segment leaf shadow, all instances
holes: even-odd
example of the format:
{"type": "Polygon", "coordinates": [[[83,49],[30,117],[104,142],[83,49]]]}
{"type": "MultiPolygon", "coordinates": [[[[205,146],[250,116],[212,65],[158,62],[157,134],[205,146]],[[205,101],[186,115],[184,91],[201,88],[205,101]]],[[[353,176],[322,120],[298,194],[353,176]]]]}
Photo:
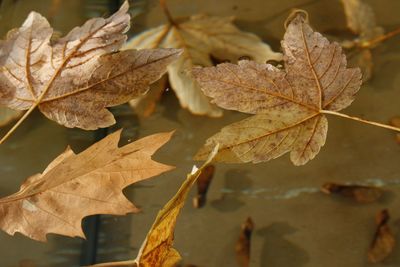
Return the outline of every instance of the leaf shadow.
{"type": "Polygon", "coordinates": [[[246,204],[241,198],[241,193],[252,188],[252,181],[249,177],[249,171],[241,169],[231,169],[226,172],[224,179],[225,179],[224,184],[224,191],[219,199],[211,201],[211,204],[214,208],[222,212],[231,212],[235,211],[246,204]]]}
{"type": "Polygon", "coordinates": [[[262,246],[261,253],[260,266],[277,267],[290,267],[294,266],[299,267],[306,266],[310,258],[306,251],[294,244],[286,238],[287,235],[291,235],[297,231],[294,227],[290,226],[288,223],[280,222],[275,222],[268,226],[260,229],[256,231],[256,235],[264,237],[264,241],[262,246]]]}

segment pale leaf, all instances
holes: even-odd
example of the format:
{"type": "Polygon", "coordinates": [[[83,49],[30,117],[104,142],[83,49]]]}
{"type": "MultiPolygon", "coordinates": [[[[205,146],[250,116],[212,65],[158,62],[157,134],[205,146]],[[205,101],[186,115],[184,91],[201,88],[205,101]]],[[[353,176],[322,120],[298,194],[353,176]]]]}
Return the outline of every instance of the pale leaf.
{"type": "Polygon", "coordinates": [[[319,33],[313,31],[302,14],[296,14],[288,26],[282,44],[284,53],[285,71],[268,64],[257,63],[252,61],[241,61],[237,64],[224,63],[215,67],[195,68],[193,72],[204,93],[213,99],[214,103],[223,108],[235,110],[255,115],[242,121],[223,128],[221,132],[207,140],[206,145],[196,154],[196,159],[204,159],[209,152],[217,142],[221,145],[216,160],[228,162],[261,162],[276,158],[290,151],[291,161],[296,165],[303,165],[316,156],[325,142],[328,124],[324,112],[340,110],[350,105],[361,84],[361,74],[359,69],[346,69],[346,59],[339,44],[331,43],[319,33]]]}
{"type": "Polygon", "coordinates": [[[384,31],[382,27],[377,26],[375,15],[371,7],[366,3],[361,0],[341,0],[345,12],[347,23],[348,28],[360,37],[361,40],[369,40],[384,34],[384,31]]]}
{"type": "Polygon", "coordinates": [[[121,104],[145,93],[148,89],[149,84],[160,78],[166,71],[167,65],[177,59],[181,51],[175,49],[153,50],[144,50],[140,51],[132,50],[117,52],[126,39],[125,32],[129,29],[130,17],[127,13],[128,5],[126,1],[118,12],[106,19],[97,18],[87,21],[83,26],[74,28],[64,37],[51,44],[50,40],[53,30],[46,19],[38,13],[32,11],[21,27],[10,31],[6,40],[0,43],[0,62],[2,66],[0,74],[0,103],[16,110],[27,110],[31,112],[36,106],[47,117],[67,127],[77,127],[90,130],[109,126],[115,123],[114,117],[106,108],[121,104]]]}
{"type": "Polygon", "coordinates": [[[240,57],[245,56],[252,58],[260,62],[265,62],[268,60],[281,60],[281,54],[273,52],[268,45],[264,43],[255,35],[251,33],[240,31],[237,27],[233,25],[233,18],[225,18],[213,17],[202,15],[197,15],[185,20],[161,26],[147,31],[135,37],[128,42],[125,48],[154,48],[158,47],[165,48],[182,48],[184,51],[180,59],[168,67],[168,74],[171,86],[178,98],[182,107],[187,108],[194,114],[205,115],[217,117],[222,115],[222,111],[215,106],[209,103],[209,99],[202,93],[198,84],[195,80],[191,72],[192,67],[196,65],[207,66],[213,66],[210,55],[215,55],[237,61],[240,57]]]}
{"type": "Polygon", "coordinates": [[[155,162],[151,158],[152,154],[170,139],[172,133],[161,133],[146,137],[122,147],[118,147],[120,131],[106,137],[79,154],[76,154],[69,148],[52,162],[42,174],[35,175],[27,179],[21,186],[20,191],[12,195],[0,199],[0,228],[12,236],[17,232],[39,241],[45,241],[47,233],[53,233],[72,237],[76,236],[84,237],[81,227],[81,221],[84,217],[95,214],[108,214],[121,215],[139,210],[123,195],[122,190],[127,186],[137,182],[160,174],[173,168],[173,167],[155,162]]]}

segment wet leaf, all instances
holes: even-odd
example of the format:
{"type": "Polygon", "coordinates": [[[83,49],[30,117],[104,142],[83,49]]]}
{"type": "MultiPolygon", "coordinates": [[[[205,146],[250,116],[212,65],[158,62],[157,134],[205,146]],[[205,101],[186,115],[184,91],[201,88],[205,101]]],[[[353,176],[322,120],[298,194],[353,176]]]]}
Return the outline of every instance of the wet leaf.
{"type": "Polygon", "coordinates": [[[375,221],[376,221],[377,228],[372,242],[368,252],[368,259],[370,262],[377,263],[382,261],[390,255],[395,245],[395,240],[393,235],[388,225],[389,215],[388,210],[384,209],[377,213],[375,221]]]}
{"type": "Polygon", "coordinates": [[[28,110],[28,114],[37,107],[47,117],[66,127],[77,127],[89,130],[110,126],[116,122],[113,116],[106,108],[124,103],[145,93],[148,89],[149,84],[160,78],[166,71],[167,65],[178,58],[180,51],[175,49],[135,50],[117,51],[126,41],[125,32],[129,29],[130,17],[127,13],[128,5],[126,1],[119,11],[107,19],[99,18],[88,20],[83,26],[74,28],[65,36],[52,43],[50,41],[53,33],[53,29],[45,18],[36,12],[31,12],[21,27],[10,31],[7,37],[0,45],[0,61],[2,68],[0,74],[0,103],[16,110],[28,110]]]}
{"type": "Polygon", "coordinates": [[[147,31],[135,37],[128,42],[125,48],[182,48],[184,51],[181,57],[174,63],[168,67],[168,74],[170,83],[178,98],[182,107],[189,109],[194,114],[218,117],[222,115],[222,111],[214,105],[210,104],[208,99],[201,91],[191,72],[192,67],[196,65],[207,66],[212,66],[212,55],[222,59],[238,60],[242,56],[247,56],[260,62],[265,62],[271,59],[281,60],[281,54],[273,52],[268,45],[262,42],[260,38],[253,34],[239,30],[233,23],[233,17],[226,18],[206,16],[207,15],[197,15],[185,20],[173,21],[169,23],[147,31]]]}
{"type": "Polygon", "coordinates": [[[321,187],[321,191],[327,194],[334,194],[343,196],[351,198],[360,203],[371,203],[377,201],[383,195],[383,191],[379,188],[371,186],[352,185],[348,185],[333,183],[326,183],[321,187]]]}
{"type": "Polygon", "coordinates": [[[328,123],[324,114],[340,115],[338,111],[350,105],[361,84],[361,74],[359,69],[351,69],[346,67],[346,59],[339,44],[330,42],[318,32],[314,32],[308,24],[303,12],[297,12],[287,27],[282,44],[284,55],[285,70],[281,70],[269,64],[265,64],[244,60],[237,64],[223,63],[215,67],[197,68],[193,70],[193,74],[206,95],[212,98],[214,103],[223,108],[242,112],[254,115],[242,121],[227,126],[214,136],[208,139],[205,145],[197,154],[195,158],[202,161],[216,143],[221,145],[216,160],[233,163],[244,162],[251,162],[256,163],[271,160],[289,152],[291,160],[295,165],[303,165],[315,157],[325,142],[328,128],[328,123]]]}
{"type": "Polygon", "coordinates": [[[28,178],[21,186],[20,191],[12,195],[0,199],[0,228],[12,236],[18,231],[31,239],[45,241],[47,233],[52,233],[74,237],[84,237],[81,226],[81,221],[84,217],[95,214],[106,214],[123,215],[130,212],[135,212],[139,210],[128,200],[121,191],[126,187],[132,184],[162,173],[172,169],[173,167],[155,162],[151,158],[152,154],[170,139],[172,133],[161,133],[146,137],[122,147],[117,147],[121,131],[118,131],[101,140],[79,154],[75,154],[70,148],[53,160],[42,174],[37,174],[28,178]]]}
{"type": "Polygon", "coordinates": [[[206,203],[206,199],[209,186],[213,178],[215,170],[215,166],[214,165],[210,165],[205,168],[204,169],[200,175],[197,180],[197,194],[193,199],[193,205],[195,208],[199,208],[203,207],[206,203]]]}
{"type": "Polygon", "coordinates": [[[175,225],[179,214],[185,203],[188,194],[195,182],[207,166],[213,161],[218,149],[218,144],[213,150],[204,164],[198,169],[194,165],[194,167],[191,173],[187,175],[186,179],[177,192],[162,209],[158,214],[141,247],[136,259],[131,261],[114,262],[92,265],[97,267],[116,266],[120,263],[124,263],[123,267],[132,264],[132,266],[148,267],[152,267],[156,266],[161,267],[173,267],[179,262],[181,258],[178,252],[173,247],[175,225]]]}
{"type": "Polygon", "coordinates": [[[243,224],[242,223],[240,235],[235,247],[237,261],[240,267],[249,267],[250,263],[250,259],[251,237],[254,227],[254,223],[250,217],[249,216],[243,224]]]}
{"type": "Polygon", "coordinates": [[[13,110],[6,107],[0,107],[0,127],[4,126],[17,119],[22,115],[21,111],[13,110]]]}

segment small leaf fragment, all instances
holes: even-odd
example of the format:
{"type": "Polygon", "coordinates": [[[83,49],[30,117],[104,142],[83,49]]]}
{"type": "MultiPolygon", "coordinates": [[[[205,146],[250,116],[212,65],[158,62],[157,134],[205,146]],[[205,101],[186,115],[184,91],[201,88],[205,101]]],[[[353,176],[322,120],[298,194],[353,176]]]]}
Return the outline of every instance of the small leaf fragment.
{"type": "Polygon", "coordinates": [[[395,245],[395,240],[393,235],[388,225],[389,217],[390,219],[388,210],[385,209],[378,212],[376,216],[375,220],[377,227],[374,237],[369,249],[368,254],[368,260],[373,263],[381,262],[390,255],[395,245]]]}
{"type": "Polygon", "coordinates": [[[159,133],[141,139],[119,148],[118,143],[121,131],[118,131],[101,140],[79,154],[76,154],[69,148],[50,163],[44,172],[30,177],[21,185],[20,191],[12,195],[0,199],[0,228],[11,235],[19,232],[34,240],[46,241],[46,234],[53,233],[73,237],[84,237],[81,226],[81,221],[84,217],[95,214],[106,214],[123,215],[130,212],[135,212],[139,210],[122,194],[122,189],[132,184],[170,170],[174,167],[155,162],[151,159],[151,155],[169,140],[173,133],[159,133]]]}
{"type": "Polygon", "coordinates": [[[371,203],[376,201],[380,199],[384,192],[379,188],[371,186],[352,185],[348,185],[333,183],[328,182],[322,185],[321,190],[323,193],[340,195],[346,197],[351,198],[360,203],[371,203]]]}
{"type": "Polygon", "coordinates": [[[249,267],[250,263],[251,241],[251,237],[254,227],[254,223],[251,218],[252,217],[248,217],[245,222],[241,225],[241,230],[240,235],[235,247],[236,254],[236,258],[239,265],[239,266],[244,267],[249,267]]]}
{"type": "Polygon", "coordinates": [[[193,205],[195,208],[199,208],[203,207],[206,203],[206,200],[208,189],[213,178],[215,170],[215,166],[214,165],[210,165],[205,168],[204,169],[200,175],[197,180],[197,194],[193,199],[193,205]]]}

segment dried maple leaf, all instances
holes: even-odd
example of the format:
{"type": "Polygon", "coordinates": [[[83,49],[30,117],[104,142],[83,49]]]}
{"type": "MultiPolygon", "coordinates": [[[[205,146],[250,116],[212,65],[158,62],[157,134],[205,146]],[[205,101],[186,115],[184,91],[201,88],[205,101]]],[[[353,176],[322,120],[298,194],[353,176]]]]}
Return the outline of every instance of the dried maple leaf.
{"type": "Polygon", "coordinates": [[[243,224],[242,223],[240,235],[235,247],[237,261],[241,267],[249,267],[250,263],[250,255],[251,241],[251,237],[254,227],[254,223],[250,217],[249,216],[243,224]]]}
{"type": "Polygon", "coordinates": [[[181,258],[178,252],[173,247],[175,223],[180,212],[185,203],[185,201],[190,190],[198,178],[207,166],[213,161],[218,149],[218,144],[212,151],[204,164],[198,169],[194,167],[192,173],[188,174],[186,179],[183,183],[178,191],[163,208],[158,214],[143,243],[136,259],[128,261],[104,263],[93,265],[97,267],[116,266],[120,264],[124,266],[130,265],[144,267],[152,267],[156,266],[161,267],[171,267],[176,266],[177,263],[181,258]]]}
{"type": "Polygon", "coordinates": [[[377,213],[375,220],[377,227],[374,237],[368,252],[368,261],[375,263],[380,262],[389,256],[393,249],[395,245],[395,240],[393,235],[388,225],[389,215],[388,211],[385,209],[377,213]]]}
{"type": "Polygon", "coordinates": [[[337,112],[351,104],[361,84],[361,74],[359,68],[346,68],[346,59],[339,44],[330,42],[319,33],[313,31],[306,21],[303,11],[297,11],[287,27],[282,44],[284,54],[285,70],[279,69],[269,64],[263,64],[252,61],[240,61],[238,65],[229,63],[224,63],[215,67],[197,68],[193,70],[193,74],[206,95],[212,98],[214,103],[223,108],[256,115],[225,127],[219,133],[208,139],[205,145],[194,157],[199,160],[203,160],[217,142],[221,145],[216,160],[233,163],[244,162],[250,162],[257,163],[276,158],[290,151],[290,158],[295,165],[303,165],[316,156],[326,139],[328,124],[325,114],[330,114],[398,131],[398,128],[353,117],[337,112]]]}
{"type": "Polygon", "coordinates": [[[196,65],[207,66],[213,66],[212,61],[210,56],[214,53],[220,55],[232,57],[237,59],[242,56],[247,56],[261,62],[265,62],[270,59],[281,60],[281,54],[273,52],[268,45],[264,43],[255,35],[251,33],[240,31],[233,23],[233,17],[226,18],[214,17],[203,15],[199,15],[193,16],[186,20],[180,21],[173,20],[165,6],[164,1],[161,1],[169,19],[169,23],[147,31],[129,40],[124,48],[154,48],[158,47],[163,48],[180,48],[184,50],[182,56],[175,62],[168,67],[168,71],[169,81],[179,100],[182,107],[189,109],[190,112],[200,115],[208,115],[212,117],[218,117],[222,115],[222,111],[214,105],[210,104],[208,99],[201,91],[191,72],[192,67],[196,65]]]}
{"type": "Polygon", "coordinates": [[[371,186],[351,185],[346,185],[334,183],[326,183],[321,187],[321,191],[327,194],[335,194],[340,195],[351,198],[360,203],[369,203],[377,201],[382,195],[383,191],[379,188],[371,186]]]}
{"type": "Polygon", "coordinates": [[[46,19],[36,12],[31,12],[21,27],[10,31],[6,39],[0,45],[0,64],[2,68],[0,74],[0,103],[16,110],[28,110],[22,118],[1,142],[37,107],[47,117],[67,127],[77,127],[89,130],[110,126],[116,122],[112,114],[106,107],[119,105],[143,94],[148,90],[148,85],[161,77],[166,71],[167,65],[177,59],[181,51],[175,49],[131,50],[116,52],[126,40],[125,32],[129,29],[130,17],[127,13],[128,5],[126,1],[119,11],[107,19],[97,18],[87,21],[83,26],[74,28],[64,37],[51,44],[50,40],[53,30],[46,19]]]}
{"type": "Polygon", "coordinates": [[[42,174],[35,175],[27,179],[21,186],[20,191],[12,195],[0,199],[0,228],[12,236],[17,231],[33,239],[41,241],[46,241],[46,234],[53,233],[72,237],[76,236],[83,237],[81,222],[83,217],[95,214],[110,214],[121,215],[139,210],[122,194],[122,189],[134,183],[160,174],[173,168],[173,167],[155,162],[151,159],[151,155],[170,139],[172,133],[161,133],[146,137],[122,147],[118,147],[120,132],[119,130],[96,143],[81,153],[76,154],[69,148],[52,162],[42,174]]]}
{"type": "Polygon", "coordinates": [[[18,118],[22,115],[20,111],[14,110],[4,107],[0,107],[0,127],[6,125],[12,121],[18,118]]]}

